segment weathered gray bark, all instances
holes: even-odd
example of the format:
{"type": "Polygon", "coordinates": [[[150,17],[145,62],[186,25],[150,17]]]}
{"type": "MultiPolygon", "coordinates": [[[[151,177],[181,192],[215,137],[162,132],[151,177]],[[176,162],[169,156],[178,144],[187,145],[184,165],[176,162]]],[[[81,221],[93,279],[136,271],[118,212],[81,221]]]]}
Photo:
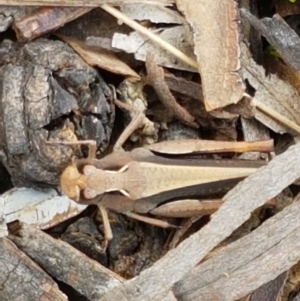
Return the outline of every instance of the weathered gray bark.
{"type": "Polygon", "coordinates": [[[55,278],[71,286],[81,294],[93,301],[99,300],[99,299],[107,290],[115,287],[123,281],[123,279],[111,271],[107,269],[95,261],[90,259],[85,255],[66,243],[55,239],[41,231],[29,226],[23,225],[19,232],[19,236],[11,236],[11,238],[21,250],[28,255],[46,271],[55,278]]]}
{"type": "Polygon", "coordinates": [[[2,238],[0,241],[0,301],[26,301],[41,300],[66,301],[67,299],[65,295],[60,291],[57,285],[39,266],[23,253],[7,238],[2,238]]]}
{"type": "Polygon", "coordinates": [[[212,250],[217,245],[226,238],[245,221],[249,218],[252,211],[261,206],[268,200],[274,197],[297,179],[300,175],[300,145],[298,144],[289,148],[284,154],[278,156],[265,167],[260,169],[238,185],[227,194],[224,198],[225,203],[220,208],[217,212],[212,215],[211,220],[206,226],[180,244],[177,248],[170,251],[150,268],[144,271],[137,277],[127,282],[119,288],[109,292],[101,301],[128,300],[140,301],[151,300],[160,300],[171,288],[174,284],[180,280],[212,250]]]}

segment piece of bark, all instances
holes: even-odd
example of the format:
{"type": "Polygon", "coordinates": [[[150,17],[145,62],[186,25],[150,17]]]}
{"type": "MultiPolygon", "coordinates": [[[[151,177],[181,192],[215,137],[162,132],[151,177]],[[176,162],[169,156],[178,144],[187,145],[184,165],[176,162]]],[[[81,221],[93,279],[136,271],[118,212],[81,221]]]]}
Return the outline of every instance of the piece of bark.
{"type": "Polygon", "coordinates": [[[24,103],[22,95],[24,84],[25,68],[21,66],[17,66],[8,65],[4,67],[3,74],[14,74],[14,77],[3,76],[2,88],[5,90],[2,93],[1,102],[3,113],[3,123],[6,124],[5,131],[6,145],[9,153],[16,155],[28,152],[28,138],[26,134],[26,129],[24,113],[24,103]],[[17,128],[13,127],[17,124],[18,126],[18,131],[14,130],[17,128]],[[13,124],[11,121],[13,117],[13,124]]]}
{"type": "Polygon", "coordinates": [[[251,294],[247,300],[248,301],[259,301],[263,300],[274,301],[278,301],[284,285],[285,285],[287,279],[288,273],[289,272],[284,272],[273,280],[263,285],[251,294]]]}
{"type": "Polygon", "coordinates": [[[217,1],[193,0],[195,1],[177,0],[176,2],[178,9],[182,12],[193,29],[194,34],[195,54],[196,54],[203,88],[204,100],[207,111],[212,111],[212,110],[224,107],[230,104],[234,104],[240,101],[245,91],[245,86],[238,72],[240,65],[239,55],[240,51],[239,44],[239,37],[237,20],[238,14],[237,2],[231,0],[217,1]],[[210,30],[202,30],[206,28],[210,30]]]}
{"type": "Polygon", "coordinates": [[[0,198],[0,239],[8,235],[8,231],[6,222],[5,217],[5,200],[4,198],[0,198]]]}
{"type": "Polygon", "coordinates": [[[54,8],[46,7],[42,7],[33,13],[21,19],[15,20],[13,27],[16,32],[17,37],[18,41],[22,41],[22,42],[31,40],[51,31],[57,29],[61,27],[65,24],[71,21],[76,19],[92,10],[92,8],[84,7],[75,8],[73,7],[52,7],[54,8]]]}
{"type": "Polygon", "coordinates": [[[154,5],[150,3],[128,4],[124,0],[124,4],[120,7],[120,11],[122,12],[131,19],[141,21],[148,20],[152,23],[159,24],[182,24],[186,22],[184,18],[178,11],[165,7],[161,5],[154,5]]]}
{"type": "Polygon", "coordinates": [[[248,142],[255,141],[266,140],[270,139],[269,130],[263,125],[257,121],[252,119],[247,119],[242,117],[241,120],[242,127],[243,131],[244,140],[248,142]]]}
{"type": "Polygon", "coordinates": [[[294,299],[291,300],[293,301],[300,301],[300,292],[298,292],[298,293],[294,299]]]}
{"type": "Polygon", "coordinates": [[[65,242],[55,239],[41,231],[29,226],[23,224],[21,228],[18,232],[18,236],[10,236],[10,239],[25,253],[29,256],[46,271],[55,278],[69,285],[82,294],[91,300],[98,301],[108,289],[111,289],[124,280],[122,278],[80,252],[65,242]]]}
{"type": "Polygon", "coordinates": [[[232,152],[241,153],[251,151],[270,152],[274,150],[274,143],[272,139],[257,141],[248,142],[238,141],[224,141],[204,140],[185,139],[181,140],[176,140],[164,141],[150,145],[144,147],[154,152],[165,154],[194,154],[217,153],[232,152]]]}
{"type": "Polygon", "coordinates": [[[291,15],[296,15],[300,13],[300,5],[299,1],[287,1],[275,0],[275,4],[277,15],[278,13],[281,17],[285,17],[291,15]]]}
{"type": "MultiPolygon", "coordinates": [[[[253,141],[266,140],[270,139],[270,137],[269,130],[261,123],[254,119],[248,119],[241,117],[241,122],[244,139],[246,141],[253,141]]],[[[258,152],[247,152],[238,157],[241,159],[254,160],[258,160],[261,156],[266,159],[267,154],[266,156],[258,152]]]]}
{"type": "MultiPolygon", "coordinates": [[[[242,61],[242,71],[244,78],[248,80],[251,86],[256,89],[254,99],[271,109],[295,124],[300,126],[300,97],[296,89],[289,83],[280,79],[275,73],[268,76],[265,75],[265,69],[254,61],[246,45],[242,43],[241,47],[242,51],[241,63],[242,61]]],[[[255,110],[255,118],[275,132],[283,133],[288,132],[292,134],[296,132],[259,110],[255,110]]]]}
{"type": "Polygon", "coordinates": [[[12,300],[17,301],[47,300],[60,301],[65,301],[69,299],[61,292],[53,279],[42,270],[39,266],[23,253],[7,238],[2,238],[0,241],[0,271],[1,269],[0,278],[0,295],[1,301],[8,301],[12,300]]]}
{"type": "Polygon", "coordinates": [[[277,14],[274,15],[273,18],[264,18],[260,20],[251,14],[248,10],[242,8],[240,9],[242,17],[249,21],[250,24],[263,35],[272,46],[277,50],[281,57],[287,64],[291,66],[298,71],[300,71],[300,55],[298,50],[300,46],[300,38],[292,28],[286,23],[284,19],[277,14]]]}
{"type": "Polygon", "coordinates": [[[67,45],[63,42],[43,39],[39,39],[25,44],[4,42],[0,44],[4,67],[0,68],[0,84],[1,88],[0,107],[0,132],[1,160],[11,176],[11,180],[15,186],[32,186],[37,184],[58,185],[58,175],[74,155],[75,151],[79,156],[80,154],[77,146],[56,145],[47,144],[47,141],[72,141],[77,140],[76,134],[80,140],[96,139],[98,151],[103,152],[108,146],[114,120],[115,112],[111,97],[111,91],[97,70],[91,67],[86,63],[67,45]],[[70,112],[79,110],[84,114],[74,114],[70,112]]]}
{"type": "Polygon", "coordinates": [[[65,36],[58,35],[58,37],[68,44],[71,47],[81,56],[84,61],[91,66],[95,66],[113,73],[124,76],[133,78],[135,80],[140,80],[140,76],[124,62],[109,51],[102,49],[96,48],[91,46],[87,46],[86,44],[79,40],[65,36]]]}
{"type": "Polygon", "coordinates": [[[298,217],[300,212],[300,202],[298,196],[297,201],[292,204],[264,223],[258,228],[249,234],[225,247],[213,257],[196,267],[185,276],[180,282],[175,285],[173,291],[177,298],[183,301],[197,300],[203,298],[203,300],[235,300],[246,295],[255,289],[275,278],[283,272],[289,269],[294,263],[292,258],[287,262],[285,259],[289,254],[297,252],[293,244],[287,244],[288,237],[295,233],[299,236],[300,221],[298,217]],[[278,254],[279,258],[275,259],[275,255],[271,253],[280,244],[283,249],[278,254]],[[264,257],[268,259],[272,258],[276,264],[269,266],[268,261],[264,263],[258,260],[264,257]],[[214,299],[209,299],[209,292],[214,292],[214,299]],[[243,270],[248,268],[248,272],[243,274],[243,270]],[[254,264],[257,259],[260,264],[254,264]],[[238,277],[239,272],[244,275],[238,277]],[[246,279],[247,285],[242,282],[246,279]],[[225,293],[225,287],[229,290],[225,293]],[[262,271],[257,271],[260,267],[262,271]],[[240,296],[235,295],[240,293],[240,296]],[[228,277],[223,275],[230,275],[228,277]]]}
{"type": "MultiPolygon", "coordinates": [[[[250,45],[249,46],[254,59],[259,65],[263,65],[264,59],[264,52],[261,33],[256,30],[247,22],[248,23],[249,30],[249,34],[244,36],[247,38],[244,40],[248,40],[250,45]]],[[[248,0],[249,4],[249,5],[244,6],[242,2],[239,6],[240,7],[248,8],[251,13],[256,16],[257,16],[261,13],[260,9],[259,4],[257,1],[248,0]]],[[[242,30],[243,35],[244,33],[243,29],[246,28],[243,26],[246,22],[242,22],[242,30]]]]}
{"type": "Polygon", "coordinates": [[[14,188],[1,195],[0,196],[0,221],[2,217],[7,224],[17,220],[31,225],[40,229],[46,229],[54,226],[79,214],[87,207],[78,204],[72,201],[65,196],[59,196],[56,190],[52,189],[36,190],[29,188],[21,187],[23,188],[14,188]],[[3,210],[3,215],[1,214],[1,210],[3,210]]]}
{"type": "Polygon", "coordinates": [[[164,77],[164,79],[168,86],[170,90],[175,92],[179,92],[179,93],[200,101],[203,102],[202,86],[198,83],[192,81],[188,81],[188,80],[182,77],[177,77],[173,74],[165,72],[164,77]]]}
{"type": "MultiPolygon", "coordinates": [[[[13,23],[14,20],[21,19],[37,10],[38,8],[39,7],[31,6],[20,6],[22,5],[14,6],[6,6],[2,5],[1,7],[0,5],[0,14],[2,18],[9,18],[11,19],[11,23],[13,23]]],[[[3,26],[2,29],[4,29],[3,26]]]]}
{"type": "Polygon", "coordinates": [[[155,28],[150,28],[146,29],[143,25],[138,32],[139,24],[134,22],[132,25],[128,21],[127,25],[131,25],[136,31],[132,32],[128,35],[115,33],[112,40],[112,45],[115,49],[122,50],[127,53],[133,53],[135,59],[141,61],[146,61],[147,54],[150,53],[155,56],[156,63],[162,66],[170,68],[193,72],[196,72],[197,68],[197,62],[196,62],[192,44],[188,42],[190,34],[190,27],[182,25],[169,27],[155,28]]]}
{"type": "Polygon", "coordinates": [[[153,55],[149,53],[147,56],[146,61],[147,77],[147,81],[154,89],[160,100],[167,109],[180,121],[192,127],[197,128],[200,126],[195,122],[195,118],[185,109],[178,104],[173,96],[164,80],[164,73],[163,68],[156,65],[153,55]]]}
{"type": "Polygon", "coordinates": [[[12,23],[13,21],[13,17],[11,16],[7,16],[7,17],[1,14],[0,15],[0,32],[5,32],[9,27],[12,23]]]}
{"type": "Polygon", "coordinates": [[[285,282],[285,284],[280,294],[280,299],[275,301],[284,301],[291,300],[290,296],[295,296],[295,293],[299,290],[300,286],[300,261],[290,269],[287,274],[287,278],[285,282]]]}
{"type": "Polygon", "coordinates": [[[184,241],[176,248],[170,251],[150,268],[142,272],[139,276],[120,286],[116,290],[108,292],[100,301],[128,300],[132,300],[136,301],[149,299],[154,300],[160,300],[171,288],[174,284],[180,280],[212,250],[216,246],[247,220],[252,212],[257,208],[261,206],[268,200],[274,197],[297,179],[300,175],[300,171],[298,167],[300,163],[300,145],[296,145],[289,148],[285,153],[278,156],[265,167],[260,168],[259,170],[240,183],[223,198],[225,202],[216,213],[213,214],[209,223],[198,232],[194,234],[184,241]]]}
{"type": "Polygon", "coordinates": [[[290,66],[286,64],[279,58],[274,57],[274,56],[269,55],[265,57],[266,67],[266,69],[268,73],[273,73],[277,74],[279,78],[291,84],[298,92],[300,95],[300,73],[296,70],[290,66]]]}
{"type": "MultiPolygon", "coordinates": [[[[191,300],[223,301],[234,301],[248,294],[261,285],[271,280],[275,277],[287,270],[300,259],[299,241],[300,235],[300,229],[298,228],[278,244],[251,262],[247,263],[240,269],[230,274],[229,279],[226,279],[226,276],[215,283],[207,286],[200,290],[190,298],[183,299],[184,301],[191,300]]],[[[276,231],[281,231],[280,226],[276,231]]]]}

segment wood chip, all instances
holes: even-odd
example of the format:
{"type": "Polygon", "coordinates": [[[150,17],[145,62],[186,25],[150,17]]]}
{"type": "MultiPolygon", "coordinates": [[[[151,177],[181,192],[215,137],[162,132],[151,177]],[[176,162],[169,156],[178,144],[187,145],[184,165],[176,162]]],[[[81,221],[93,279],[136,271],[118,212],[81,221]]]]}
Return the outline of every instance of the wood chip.
{"type": "Polygon", "coordinates": [[[240,52],[238,37],[239,37],[237,19],[238,14],[236,1],[229,0],[217,1],[195,0],[191,1],[181,0],[176,1],[178,9],[182,12],[193,29],[194,35],[195,52],[199,66],[203,88],[204,99],[206,108],[209,111],[224,107],[230,104],[235,104],[241,100],[245,90],[245,87],[239,74],[240,64],[239,56],[240,52]]]}

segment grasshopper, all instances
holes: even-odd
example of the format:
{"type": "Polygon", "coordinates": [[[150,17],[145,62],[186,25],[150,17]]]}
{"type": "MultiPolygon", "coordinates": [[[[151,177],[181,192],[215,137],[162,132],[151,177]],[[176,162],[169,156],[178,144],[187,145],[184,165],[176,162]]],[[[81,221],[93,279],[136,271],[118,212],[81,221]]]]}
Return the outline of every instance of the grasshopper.
{"type": "MultiPolygon", "coordinates": [[[[181,204],[177,208],[177,213],[169,214],[173,209],[168,207],[166,215],[187,217],[191,213],[199,213],[194,205],[199,204],[201,213],[209,214],[217,210],[223,201],[207,201],[205,207],[199,199],[220,195],[229,190],[240,181],[266,163],[262,162],[237,160],[217,160],[168,158],[158,155],[154,151],[144,148],[135,149],[131,152],[117,151],[99,160],[95,159],[95,145],[90,147],[89,158],[76,160],[64,170],[60,178],[61,189],[69,198],[82,204],[97,204],[104,215],[106,208],[125,214],[131,217],[163,227],[171,226],[166,222],[141,215],[146,214],[163,215],[159,208],[170,205],[165,203],[181,204]],[[192,202],[192,211],[188,206],[192,202]],[[179,201],[183,199],[191,199],[188,201],[179,201]]],[[[258,141],[255,147],[247,150],[262,150],[261,146],[258,141]]],[[[244,144],[239,151],[245,151],[245,143],[244,144]]],[[[112,238],[111,234],[106,233],[107,239],[112,238]]],[[[181,143],[189,144],[184,139],[181,143]]],[[[215,142],[221,146],[222,142],[215,142]]],[[[226,145],[228,150],[228,142],[224,142],[226,145]]],[[[267,151],[271,151],[269,142],[269,146],[267,151]]],[[[203,141],[200,141],[203,149],[203,141]]]]}

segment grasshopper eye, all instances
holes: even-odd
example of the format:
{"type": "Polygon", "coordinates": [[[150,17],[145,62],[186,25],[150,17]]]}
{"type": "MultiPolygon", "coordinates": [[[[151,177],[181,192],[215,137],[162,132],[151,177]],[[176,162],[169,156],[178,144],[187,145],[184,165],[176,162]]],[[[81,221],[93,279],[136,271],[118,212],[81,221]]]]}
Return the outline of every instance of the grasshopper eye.
{"type": "Polygon", "coordinates": [[[88,165],[84,166],[83,170],[83,174],[86,176],[88,176],[96,172],[97,170],[97,168],[91,165],[88,165]]]}

